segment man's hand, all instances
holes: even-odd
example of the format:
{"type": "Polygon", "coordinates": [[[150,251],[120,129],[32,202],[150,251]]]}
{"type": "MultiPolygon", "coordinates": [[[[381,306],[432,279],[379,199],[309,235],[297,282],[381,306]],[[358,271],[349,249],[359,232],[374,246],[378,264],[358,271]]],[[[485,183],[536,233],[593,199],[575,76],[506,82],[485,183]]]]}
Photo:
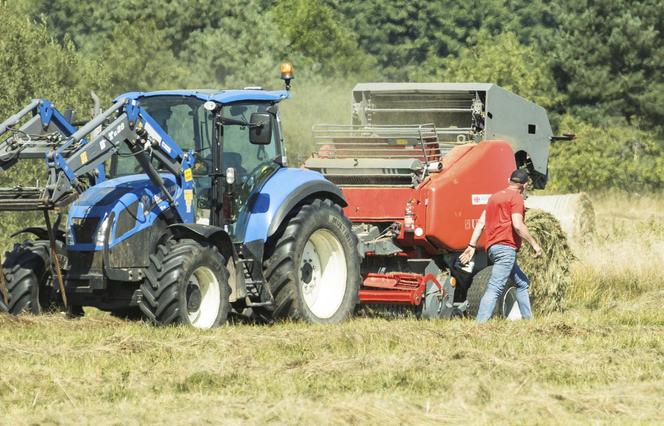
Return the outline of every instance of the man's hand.
{"type": "Polygon", "coordinates": [[[485,221],[486,211],[483,211],[478,220],[473,231],[473,233],[469,243],[469,245],[459,258],[460,263],[465,265],[472,260],[475,252],[475,248],[470,246],[476,245],[485,226],[485,221]]]}
{"type": "Polygon", "coordinates": [[[460,255],[459,260],[461,264],[466,265],[473,257],[475,252],[475,248],[468,246],[464,252],[460,255]]]}
{"type": "Polygon", "coordinates": [[[532,245],[533,250],[534,248],[535,253],[534,257],[537,258],[541,257],[542,255],[542,250],[538,243],[534,242],[536,243],[532,245]]]}
{"type": "Polygon", "coordinates": [[[539,258],[542,254],[542,249],[529,232],[527,227],[524,222],[522,214],[518,213],[512,213],[512,225],[517,234],[527,241],[532,247],[535,252],[534,258],[539,258]]]}

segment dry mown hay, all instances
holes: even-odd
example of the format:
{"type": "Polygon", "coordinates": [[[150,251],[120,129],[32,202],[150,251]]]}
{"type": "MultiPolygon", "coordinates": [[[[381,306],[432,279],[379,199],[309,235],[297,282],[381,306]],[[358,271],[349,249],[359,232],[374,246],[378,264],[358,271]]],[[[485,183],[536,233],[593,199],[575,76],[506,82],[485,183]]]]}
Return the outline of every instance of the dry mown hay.
{"type": "Polygon", "coordinates": [[[541,313],[546,313],[562,309],[566,291],[571,282],[570,265],[574,258],[566,236],[556,218],[549,213],[531,208],[526,215],[526,223],[530,232],[542,248],[543,254],[541,258],[534,258],[534,252],[526,242],[518,255],[518,263],[530,280],[530,293],[533,309],[541,313]]]}

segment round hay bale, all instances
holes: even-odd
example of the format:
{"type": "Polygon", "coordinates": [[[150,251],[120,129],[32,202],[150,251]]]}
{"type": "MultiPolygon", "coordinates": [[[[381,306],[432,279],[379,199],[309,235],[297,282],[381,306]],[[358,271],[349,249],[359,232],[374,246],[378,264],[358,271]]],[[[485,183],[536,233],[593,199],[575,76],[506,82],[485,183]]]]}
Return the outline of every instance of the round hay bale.
{"type": "Polygon", "coordinates": [[[525,242],[518,254],[518,262],[521,268],[530,279],[530,294],[533,310],[540,313],[546,313],[563,309],[566,292],[571,282],[570,268],[574,257],[565,233],[562,229],[558,220],[551,214],[541,210],[529,209],[526,215],[526,224],[531,234],[540,245],[543,252],[542,257],[534,258],[534,250],[525,242]]]}
{"type": "Polygon", "coordinates": [[[568,236],[581,241],[587,240],[595,231],[595,214],[592,202],[589,196],[585,193],[572,194],[533,196],[529,196],[525,202],[527,208],[532,209],[539,209],[550,213],[559,220],[562,228],[568,236]]]}
{"type": "Polygon", "coordinates": [[[595,213],[593,204],[587,193],[580,193],[577,203],[577,211],[574,228],[575,230],[575,234],[579,239],[586,240],[595,232],[595,213]]]}

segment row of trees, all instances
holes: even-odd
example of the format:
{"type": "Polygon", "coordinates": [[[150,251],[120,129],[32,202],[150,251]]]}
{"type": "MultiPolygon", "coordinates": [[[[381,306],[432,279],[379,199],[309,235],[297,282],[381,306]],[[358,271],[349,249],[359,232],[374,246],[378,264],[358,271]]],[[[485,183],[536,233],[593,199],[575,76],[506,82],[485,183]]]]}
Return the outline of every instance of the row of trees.
{"type": "Polygon", "coordinates": [[[293,100],[283,106],[290,151],[305,153],[309,148],[309,126],[319,120],[348,122],[350,88],[357,81],[493,81],[546,107],[557,130],[577,132],[580,141],[553,149],[551,165],[552,185],[561,190],[621,188],[657,190],[664,184],[664,166],[661,161],[664,114],[664,24],[664,10],[657,0],[610,0],[602,2],[583,0],[484,0],[480,2],[378,0],[363,2],[338,0],[242,1],[206,2],[186,0],[175,2],[120,0],[93,3],[74,0],[17,0],[1,3],[0,61],[3,65],[0,111],[4,117],[33,96],[43,96],[87,110],[87,92],[93,88],[107,101],[123,91],[187,87],[240,87],[248,85],[277,86],[276,65],[284,59],[294,62],[298,71],[293,100]]]}

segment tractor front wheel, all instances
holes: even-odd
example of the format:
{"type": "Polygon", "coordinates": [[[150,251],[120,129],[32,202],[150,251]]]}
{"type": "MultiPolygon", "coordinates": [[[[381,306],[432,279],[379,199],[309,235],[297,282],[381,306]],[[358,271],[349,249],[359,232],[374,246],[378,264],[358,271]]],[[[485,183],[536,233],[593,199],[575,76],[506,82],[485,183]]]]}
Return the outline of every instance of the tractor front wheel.
{"type": "Polygon", "coordinates": [[[146,274],[147,278],[141,285],[141,296],[138,303],[140,309],[146,318],[157,324],[163,325],[174,324],[186,324],[197,328],[208,329],[224,324],[230,312],[228,274],[223,257],[214,246],[201,244],[193,240],[184,239],[182,240],[170,240],[158,246],[157,252],[150,256],[150,265],[146,274]]]}
{"type": "Polygon", "coordinates": [[[264,268],[265,276],[275,299],[274,318],[288,318],[302,320],[311,323],[335,323],[347,318],[352,314],[357,303],[359,288],[361,280],[359,268],[360,262],[357,250],[357,241],[352,231],[350,222],[343,214],[340,207],[329,200],[316,199],[312,203],[303,205],[285,224],[267,247],[264,268]]]}
{"type": "MultiPolygon", "coordinates": [[[[49,241],[42,240],[32,241],[28,240],[21,244],[16,244],[11,252],[6,253],[6,258],[3,264],[4,283],[8,294],[8,304],[5,304],[4,295],[0,291],[0,312],[7,312],[15,315],[26,313],[38,315],[43,313],[56,311],[62,306],[58,287],[52,280],[50,267],[51,257],[49,241]]],[[[56,241],[56,247],[59,253],[63,252],[62,242],[56,241]]]]}

